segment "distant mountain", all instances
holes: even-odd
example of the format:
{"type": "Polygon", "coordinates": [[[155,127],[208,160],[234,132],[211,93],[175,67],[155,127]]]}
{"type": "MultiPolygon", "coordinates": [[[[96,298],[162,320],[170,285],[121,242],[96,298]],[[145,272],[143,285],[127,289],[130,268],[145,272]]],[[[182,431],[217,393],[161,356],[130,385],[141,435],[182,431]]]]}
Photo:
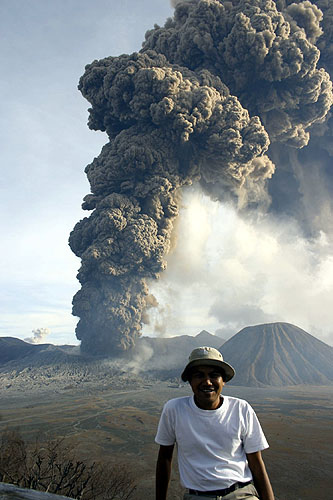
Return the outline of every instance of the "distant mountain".
{"type": "Polygon", "coordinates": [[[115,359],[84,355],[80,354],[79,346],[57,346],[50,344],[30,344],[18,339],[9,337],[0,337],[0,389],[12,392],[16,390],[23,392],[49,390],[63,390],[67,388],[81,388],[108,387],[110,383],[114,387],[118,385],[123,388],[128,384],[134,387],[144,383],[150,379],[178,379],[192,349],[201,345],[211,345],[217,348],[223,343],[223,339],[202,331],[196,337],[184,336],[169,338],[153,338],[143,337],[138,340],[134,352],[124,352],[123,356],[115,359]]]}
{"type": "Polygon", "coordinates": [[[199,344],[195,346],[197,347],[204,346],[209,346],[217,348],[218,341],[223,342],[224,344],[225,340],[218,336],[210,334],[210,333],[205,330],[203,330],[193,338],[195,339],[195,342],[199,344]]]}
{"type": "Polygon", "coordinates": [[[19,339],[10,337],[0,337],[0,366],[8,363],[17,364],[22,367],[27,365],[34,366],[63,362],[72,358],[74,354],[79,354],[79,348],[74,346],[55,346],[51,344],[31,344],[19,339]]]}
{"type": "Polygon", "coordinates": [[[22,358],[29,355],[33,350],[33,345],[27,343],[19,339],[10,337],[0,337],[0,365],[12,360],[22,358]]]}
{"type": "MultiPolygon", "coordinates": [[[[147,369],[182,368],[190,353],[194,348],[203,345],[209,345],[218,348],[225,341],[221,338],[213,335],[203,329],[196,337],[186,335],[168,338],[158,338],[142,337],[138,339],[135,350],[128,357],[125,351],[123,360],[125,363],[130,362],[132,366],[137,360],[140,365],[141,369],[147,369]]],[[[83,364],[87,362],[98,361],[98,357],[93,357],[86,355],[80,355],[79,346],[57,346],[50,344],[31,344],[19,339],[10,337],[0,337],[0,370],[4,365],[21,369],[19,368],[33,367],[66,363],[83,364]]]]}
{"type": "Polygon", "coordinates": [[[310,385],[328,385],[333,383],[333,348],[319,340],[303,330],[289,323],[273,323],[247,327],[243,329],[226,342],[219,349],[222,353],[225,360],[229,362],[237,370],[234,378],[229,384],[249,386],[261,386],[265,385],[272,386],[295,385],[301,384],[310,385]]]}
{"type": "Polygon", "coordinates": [[[141,364],[141,367],[147,371],[156,371],[163,372],[164,376],[179,376],[187,361],[190,353],[195,348],[201,346],[211,346],[216,348],[220,347],[224,340],[212,334],[203,329],[197,336],[191,336],[185,335],[168,338],[162,338],[142,337],[138,338],[132,361],[134,364],[136,361],[141,364]]]}
{"type": "Polygon", "coordinates": [[[81,387],[83,382],[87,387],[106,386],[112,382],[112,387],[119,381],[122,388],[127,383],[160,379],[178,381],[190,353],[194,348],[205,345],[215,347],[221,351],[225,360],[236,368],[236,377],[228,384],[252,386],[317,385],[329,385],[333,383],[333,348],[322,342],[296,326],[286,323],[270,323],[245,328],[225,342],[220,338],[204,330],[194,337],[186,335],[168,338],[158,338],[142,337],[138,339],[134,351],[124,353],[123,357],[114,359],[81,355],[78,346],[55,346],[51,344],[29,344],[19,339],[8,337],[0,337],[0,388],[16,389],[28,391],[32,388],[40,390],[48,386],[57,389],[68,387],[81,387]]]}

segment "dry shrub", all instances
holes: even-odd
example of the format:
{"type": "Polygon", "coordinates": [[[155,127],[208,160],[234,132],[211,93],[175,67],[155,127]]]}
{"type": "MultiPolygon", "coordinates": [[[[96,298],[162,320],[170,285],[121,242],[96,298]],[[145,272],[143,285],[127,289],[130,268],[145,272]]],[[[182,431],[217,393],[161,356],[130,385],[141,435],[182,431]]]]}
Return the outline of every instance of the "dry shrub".
{"type": "Polygon", "coordinates": [[[33,446],[28,446],[18,431],[6,430],[1,434],[0,443],[0,481],[13,484],[19,487],[32,489],[61,495],[83,500],[132,500],[136,487],[136,480],[131,469],[128,464],[118,464],[91,462],[83,461],[78,458],[72,448],[67,447],[63,440],[50,440],[43,444],[37,441],[33,446]]]}

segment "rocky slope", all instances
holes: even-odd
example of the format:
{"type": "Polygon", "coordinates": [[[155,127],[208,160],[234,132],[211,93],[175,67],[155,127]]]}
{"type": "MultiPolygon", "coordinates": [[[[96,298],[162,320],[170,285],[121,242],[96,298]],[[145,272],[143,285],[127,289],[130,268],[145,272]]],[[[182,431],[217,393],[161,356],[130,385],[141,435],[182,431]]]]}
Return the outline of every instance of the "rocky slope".
{"type": "Polygon", "coordinates": [[[236,375],[231,383],[236,385],[255,386],[267,385],[276,386],[304,384],[317,385],[327,385],[333,383],[333,348],[296,326],[286,323],[273,323],[247,327],[243,329],[226,342],[219,349],[226,360],[236,368],[236,375]]]}
{"type": "Polygon", "coordinates": [[[113,359],[105,357],[81,355],[78,346],[56,346],[49,344],[34,345],[11,337],[0,337],[0,390],[7,394],[52,391],[56,392],[74,389],[87,391],[102,390],[112,388],[117,389],[138,388],[157,379],[178,379],[191,350],[200,345],[211,345],[217,347],[223,343],[223,339],[214,336],[203,330],[196,336],[181,336],[170,338],[155,338],[141,337],[137,343],[136,350],[130,354],[126,354],[121,358],[113,359]]]}
{"type": "Polygon", "coordinates": [[[318,385],[329,385],[333,383],[333,348],[324,343],[297,327],[287,323],[273,323],[244,328],[224,344],[222,339],[204,331],[196,336],[181,336],[169,338],[153,338],[143,337],[138,340],[135,351],[126,354],[121,358],[91,357],[81,355],[78,347],[71,346],[37,345],[28,344],[20,340],[7,337],[0,338],[0,390],[7,394],[21,393],[35,391],[62,391],[70,389],[90,391],[112,388],[134,388],[153,383],[156,379],[171,380],[178,384],[180,375],[192,349],[204,345],[216,347],[221,351],[226,361],[230,362],[236,369],[236,376],[229,384],[248,386],[318,385]]]}

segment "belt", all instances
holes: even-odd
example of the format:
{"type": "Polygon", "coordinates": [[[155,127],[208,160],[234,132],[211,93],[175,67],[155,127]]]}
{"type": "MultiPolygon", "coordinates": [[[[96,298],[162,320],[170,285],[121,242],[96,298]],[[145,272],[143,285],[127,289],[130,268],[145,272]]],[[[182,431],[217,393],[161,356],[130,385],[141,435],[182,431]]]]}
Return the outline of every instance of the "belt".
{"type": "Polygon", "coordinates": [[[248,485],[253,484],[253,480],[244,483],[240,482],[237,482],[233,484],[229,487],[224,489],[208,491],[201,491],[190,489],[189,490],[189,494],[201,496],[223,496],[228,494],[240,488],[244,487],[248,485]]]}

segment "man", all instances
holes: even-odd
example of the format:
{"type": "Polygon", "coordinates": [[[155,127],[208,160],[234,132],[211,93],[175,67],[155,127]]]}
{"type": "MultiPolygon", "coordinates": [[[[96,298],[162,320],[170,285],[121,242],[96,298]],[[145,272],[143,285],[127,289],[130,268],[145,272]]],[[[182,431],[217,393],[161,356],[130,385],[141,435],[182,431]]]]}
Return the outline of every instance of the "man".
{"type": "Polygon", "coordinates": [[[187,490],[183,500],[235,500],[248,499],[274,500],[274,494],[260,452],[267,448],[268,444],[253,409],[245,400],[221,395],[223,387],[235,374],[233,367],[224,361],[220,352],[212,347],[200,347],[193,350],[181,377],[183,381],[189,381],[194,396],[176,398],[167,402],[163,409],[155,441],[160,445],[156,471],[156,500],[166,500],[171,473],[171,467],[174,444],[178,447],[178,464],[181,482],[187,490]]]}

